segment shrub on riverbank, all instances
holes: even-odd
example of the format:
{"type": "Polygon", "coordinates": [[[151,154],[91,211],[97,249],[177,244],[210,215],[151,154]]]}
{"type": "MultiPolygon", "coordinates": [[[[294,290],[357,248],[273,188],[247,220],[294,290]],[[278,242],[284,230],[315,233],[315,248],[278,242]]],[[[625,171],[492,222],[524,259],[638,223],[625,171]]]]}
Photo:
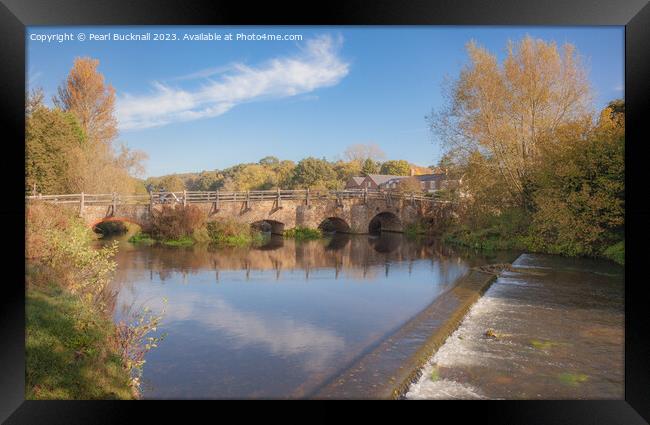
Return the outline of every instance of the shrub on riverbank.
{"type": "Polygon", "coordinates": [[[77,217],[69,211],[51,205],[37,204],[28,206],[27,215],[27,230],[26,257],[35,265],[39,266],[37,275],[31,277],[28,282],[34,284],[55,282],[72,295],[77,296],[100,312],[104,312],[110,309],[114,296],[108,285],[116,265],[112,259],[117,249],[117,242],[100,249],[91,249],[90,244],[94,239],[93,232],[77,217]]]}
{"type": "Polygon", "coordinates": [[[249,224],[230,219],[209,222],[205,225],[210,242],[221,245],[238,246],[242,246],[252,244],[264,242],[264,236],[259,232],[253,229],[249,224]]]}
{"type": "Polygon", "coordinates": [[[625,241],[623,240],[607,248],[603,251],[602,256],[618,263],[618,264],[625,265],[625,241]]]}
{"type": "Polygon", "coordinates": [[[158,240],[177,240],[181,238],[191,236],[195,230],[201,228],[204,224],[206,219],[206,215],[201,209],[194,205],[190,205],[184,206],[180,204],[172,205],[163,205],[160,211],[155,212],[152,216],[151,221],[151,235],[158,240]]]}
{"type": "Polygon", "coordinates": [[[115,306],[116,294],[110,284],[116,266],[113,257],[117,249],[117,242],[97,250],[89,244],[94,240],[92,231],[75,215],[62,208],[44,204],[28,205],[26,229],[26,257],[29,261],[26,278],[27,318],[26,330],[27,380],[27,396],[34,398],[130,398],[139,391],[138,376],[141,372],[126,358],[118,355],[117,346],[123,344],[111,319],[115,306]]]}
{"type": "Polygon", "coordinates": [[[322,236],[322,232],[318,229],[314,229],[306,227],[298,226],[296,228],[288,229],[283,232],[283,236],[287,238],[293,238],[297,240],[311,240],[320,239],[322,236]]]}

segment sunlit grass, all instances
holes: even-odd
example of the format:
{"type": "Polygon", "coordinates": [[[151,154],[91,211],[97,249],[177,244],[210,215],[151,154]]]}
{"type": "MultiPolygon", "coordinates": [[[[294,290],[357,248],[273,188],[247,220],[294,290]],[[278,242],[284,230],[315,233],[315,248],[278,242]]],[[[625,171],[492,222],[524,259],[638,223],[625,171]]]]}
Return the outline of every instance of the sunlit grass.
{"type": "Polygon", "coordinates": [[[323,236],[321,231],[318,229],[313,229],[311,228],[298,226],[294,228],[290,229],[284,231],[283,236],[287,238],[292,238],[298,240],[312,240],[319,239],[323,236]]]}
{"type": "Polygon", "coordinates": [[[42,289],[31,288],[26,291],[26,399],[132,399],[128,372],[122,365],[120,357],[111,347],[110,342],[114,328],[111,320],[99,318],[93,310],[82,303],[75,297],[54,286],[42,289]]]}

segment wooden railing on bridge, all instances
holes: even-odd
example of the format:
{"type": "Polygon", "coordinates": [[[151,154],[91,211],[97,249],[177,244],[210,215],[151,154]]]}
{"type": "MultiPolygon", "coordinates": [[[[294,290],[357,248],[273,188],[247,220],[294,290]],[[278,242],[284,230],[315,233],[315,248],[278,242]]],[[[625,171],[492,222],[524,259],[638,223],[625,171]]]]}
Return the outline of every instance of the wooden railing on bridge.
{"type": "Polygon", "coordinates": [[[276,201],[279,205],[286,200],[303,200],[307,205],[314,200],[334,200],[341,201],[345,199],[362,198],[365,202],[369,199],[382,199],[390,203],[399,200],[408,200],[414,202],[445,203],[429,195],[425,195],[417,193],[406,193],[392,190],[366,189],[334,190],[290,190],[277,189],[273,190],[231,191],[193,191],[171,192],[152,192],[148,194],[132,195],[126,195],[114,193],[96,194],[88,194],[84,193],[76,194],[46,195],[41,194],[26,196],[26,201],[39,201],[58,204],[78,204],[82,210],[84,206],[99,205],[114,206],[121,205],[141,205],[168,204],[215,203],[217,207],[221,203],[240,202],[249,204],[253,202],[268,201],[276,201]]]}

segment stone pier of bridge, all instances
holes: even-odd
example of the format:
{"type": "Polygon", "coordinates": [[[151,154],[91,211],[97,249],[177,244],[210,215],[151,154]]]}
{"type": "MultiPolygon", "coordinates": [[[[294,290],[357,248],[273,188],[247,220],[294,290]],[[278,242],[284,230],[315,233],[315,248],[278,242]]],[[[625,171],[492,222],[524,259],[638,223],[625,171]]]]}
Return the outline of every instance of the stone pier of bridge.
{"type": "MultiPolygon", "coordinates": [[[[308,204],[303,200],[282,200],[279,206],[277,201],[267,200],[249,202],[224,202],[219,205],[213,202],[191,204],[203,210],[209,221],[231,219],[250,224],[266,223],[271,226],[273,233],[280,233],[284,230],[300,226],[312,228],[317,228],[327,221],[337,226],[337,231],[362,234],[371,232],[379,227],[383,231],[402,232],[407,225],[415,222],[424,215],[430,204],[410,200],[405,198],[392,200],[354,198],[334,200],[313,200],[308,204]]],[[[119,205],[85,205],[80,211],[81,216],[89,226],[93,227],[100,223],[108,221],[123,221],[135,223],[145,229],[150,227],[152,214],[164,207],[160,204],[119,205]]],[[[73,208],[79,209],[78,205],[73,208]]]]}

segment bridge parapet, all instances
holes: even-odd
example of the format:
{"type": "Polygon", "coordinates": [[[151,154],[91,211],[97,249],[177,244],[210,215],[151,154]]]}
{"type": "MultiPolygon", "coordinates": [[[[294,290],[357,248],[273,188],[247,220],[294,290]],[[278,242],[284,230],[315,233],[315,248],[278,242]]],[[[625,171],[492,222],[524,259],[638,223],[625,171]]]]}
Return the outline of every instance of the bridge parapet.
{"type": "Polygon", "coordinates": [[[26,196],[27,201],[37,200],[62,204],[72,203],[94,205],[133,204],[206,203],[221,202],[248,202],[275,200],[303,200],[307,203],[317,200],[332,200],[357,198],[390,200],[405,199],[420,202],[444,202],[431,196],[419,194],[377,189],[321,190],[304,189],[300,190],[279,190],[229,191],[194,191],[172,192],[152,192],[148,194],[131,194],[127,195],[114,193],[96,194],[83,193],[79,194],[43,195],[42,194],[26,196]]]}
{"type": "Polygon", "coordinates": [[[337,219],[345,221],[352,233],[368,233],[371,223],[381,221],[384,230],[401,231],[404,225],[417,220],[427,208],[446,203],[427,195],[381,190],[287,190],[278,189],[251,191],[210,191],[156,192],[142,195],[104,194],[84,194],[42,195],[26,196],[26,202],[45,202],[64,205],[78,209],[79,214],[91,227],[102,221],[120,220],[133,222],[147,228],[152,214],[164,205],[193,204],[204,210],[209,220],[232,218],[251,224],[261,222],[271,223],[274,229],[289,228],[298,226],[317,227],[326,219],[337,219]]]}

